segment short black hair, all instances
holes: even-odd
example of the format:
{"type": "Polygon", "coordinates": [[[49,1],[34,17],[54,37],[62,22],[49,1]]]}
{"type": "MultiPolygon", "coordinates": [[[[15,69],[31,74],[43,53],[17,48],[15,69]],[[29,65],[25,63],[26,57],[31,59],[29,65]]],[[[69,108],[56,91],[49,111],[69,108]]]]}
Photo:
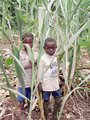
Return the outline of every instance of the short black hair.
{"type": "Polygon", "coordinates": [[[45,47],[47,42],[55,42],[56,43],[55,39],[49,37],[45,39],[44,47],[45,47]]]}
{"type": "Polygon", "coordinates": [[[31,37],[33,41],[33,34],[31,33],[24,33],[22,39],[23,44],[25,41],[26,36],[27,37],[31,37]]]}

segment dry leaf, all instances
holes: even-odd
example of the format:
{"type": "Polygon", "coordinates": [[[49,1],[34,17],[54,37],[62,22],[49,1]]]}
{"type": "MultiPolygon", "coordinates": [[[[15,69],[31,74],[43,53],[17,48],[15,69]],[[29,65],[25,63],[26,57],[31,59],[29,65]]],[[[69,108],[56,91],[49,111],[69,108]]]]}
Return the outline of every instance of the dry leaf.
{"type": "Polygon", "coordinates": [[[70,118],[70,114],[66,114],[66,118],[70,118]]]}
{"type": "Polygon", "coordinates": [[[1,107],[0,108],[0,117],[2,117],[5,113],[5,109],[1,107]]]}

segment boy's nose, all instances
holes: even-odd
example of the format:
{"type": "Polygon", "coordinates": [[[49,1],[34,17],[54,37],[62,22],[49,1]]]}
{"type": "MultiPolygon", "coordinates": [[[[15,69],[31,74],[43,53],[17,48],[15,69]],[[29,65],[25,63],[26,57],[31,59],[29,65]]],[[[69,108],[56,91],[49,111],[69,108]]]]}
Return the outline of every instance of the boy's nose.
{"type": "Polygon", "coordinates": [[[51,51],[53,51],[52,47],[50,50],[51,51]]]}

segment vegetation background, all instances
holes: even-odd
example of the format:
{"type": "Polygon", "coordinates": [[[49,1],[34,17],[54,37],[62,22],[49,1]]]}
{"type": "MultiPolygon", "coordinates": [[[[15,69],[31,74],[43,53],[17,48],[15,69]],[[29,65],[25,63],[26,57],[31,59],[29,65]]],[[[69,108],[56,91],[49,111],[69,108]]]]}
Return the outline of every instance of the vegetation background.
{"type": "MultiPolygon", "coordinates": [[[[22,44],[21,43],[19,47],[18,44],[18,40],[22,40],[22,34],[25,32],[32,32],[34,35],[34,44],[36,48],[39,43],[39,56],[38,63],[43,51],[43,46],[45,38],[49,37],[50,36],[56,39],[58,47],[57,54],[56,54],[58,58],[60,68],[62,71],[65,82],[64,84],[67,86],[64,91],[65,91],[65,94],[62,101],[62,104],[58,118],[60,120],[62,115],[63,110],[67,100],[73,94],[71,93],[77,94],[82,98],[83,98],[83,94],[81,94],[82,91],[89,96],[90,88],[90,78],[90,74],[84,74],[81,69],[90,69],[90,15],[90,0],[1,0],[0,3],[0,67],[0,71],[2,75],[2,77],[0,77],[0,88],[3,89],[10,91],[10,95],[15,102],[16,96],[16,95],[21,93],[17,93],[14,89],[13,91],[12,81],[13,83],[11,76],[7,72],[7,68],[11,73],[13,70],[13,77],[16,75],[21,84],[22,78],[22,76],[20,71],[23,71],[26,76],[26,74],[19,60],[18,61],[19,55],[20,50],[22,46],[22,44]],[[10,49],[9,54],[12,55],[8,57],[4,57],[2,48],[2,44],[4,44],[4,48],[8,48],[8,44],[10,49]],[[85,62],[81,64],[82,56],[83,54],[87,54],[88,58],[88,62],[84,61],[85,62]],[[6,86],[2,85],[6,82],[6,86]]],[[[32,56],[33,72],[33,76],[32,77],[33,81],[31,85],[32,87],[36,80],[35,77],[36,71],[34,70],[33,55],[33,54],[27,46],[28,51],[30,56],[31,54],[32,56]]],[[[41,106],[41,115],[43,118],[43,110],[41,106]]],[[[31,108],[30,111],[28,120],[29,119],[31,119],[31,108]]],[[[23,90],[25,87],[23,81],[22,84],[23,90]]],[[[32,96],[35,91],[34,92],[32,88],[32,96]]],[[[2,108],[1,111],[1,116],[3,115],[2,112],[2,108]]],[[[42,103],[41,99],[40,101],[40,105],[42,103]]],[[[37,89],[37,84],[36,86],[36,91],[37,89]]],[[[31,99],[31,104],[32,102],[32,97],[31,99]]],[[[33,106],[32,103],[31,106],[33,106]]]]}

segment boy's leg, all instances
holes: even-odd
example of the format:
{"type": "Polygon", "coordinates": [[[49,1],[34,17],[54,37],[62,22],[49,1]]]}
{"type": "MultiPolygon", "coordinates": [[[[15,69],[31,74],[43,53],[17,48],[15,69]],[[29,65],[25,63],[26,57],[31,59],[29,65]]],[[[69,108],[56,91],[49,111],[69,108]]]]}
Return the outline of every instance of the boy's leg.
{"type": "MultiPolygon", "coordinates": [[[[19,108],[22,110],[24,110],[24,106],[25,102],[23,97],[19,95],[18,96],[18,100],[19,108]]],[[[22,94],[23,94],[23,92],[22,87],[18,87],[18,92],[22,94]]]]}
{"type": "Polygon", "coordinates": [[[53,95],[55,100],[53,113],[53,120],[57,120],[57,113],[59,112],[61,105],[61,95],[62,97],[60,90],[56,90],[58,91],[55,91],[51,94],[53,95]]]}
{"type": "Polygon", "coordinates": [[[50,92],[43,91],[43,95],[44,103],[43,101],[44,114],[46,120],[49,120],[49,105],[50,103],[49,102],[50,92]]]}

